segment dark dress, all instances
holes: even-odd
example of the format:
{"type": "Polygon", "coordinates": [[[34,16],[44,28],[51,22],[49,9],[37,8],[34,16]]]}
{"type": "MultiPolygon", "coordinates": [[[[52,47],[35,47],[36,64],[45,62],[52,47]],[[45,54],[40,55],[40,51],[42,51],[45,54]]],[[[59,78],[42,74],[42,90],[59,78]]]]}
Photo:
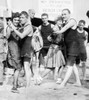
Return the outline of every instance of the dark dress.
{"type": "Polygon", "coordinates": [[[64,43],[65,41],[67,55],[76,56],[78,56],[79,52],[79,43],[78,39],[77,30],[76,29],[74,30],[70,28],[70,29],[67,30],[64,34],[64,43]]]}
{"type": "Polygon", "coordinates": [[[8,40],[8,64],[13,67],[15,68],[13,69],[19,69],[20,71],[21,67],[21,63],[20,54],[20,49],[18,43],[19,45],[19,37],[14,33],[16,32],[12,31],[10,36],[8,40]]]}
{"type": "Polygon", "coordinates": [[[81,61],[86,61],[87,57],[86,48],[84,42],[86,39],[85,32],[80,33],[77,31],[79,43],[79,56],[81,61]]]}
{"type": "MultiPolygon", "coordinates": [[[[31,44],[32,36],[33,35],[28,36],[24,37],[21,41],[21,57],[24,57],[31,58],[33,53],[33,49],[31,44]]],[[[25,25],[24,27],[22,27],[21,31],[23,32],[24,30],[31,27],[31,33],[29,31],[29,34],[31,34],[33,33],[33,30],[31,25],[29,24],[25,25]]],[[[23,34],[23,33],[22,33],[22,34],[23,34]]]]}

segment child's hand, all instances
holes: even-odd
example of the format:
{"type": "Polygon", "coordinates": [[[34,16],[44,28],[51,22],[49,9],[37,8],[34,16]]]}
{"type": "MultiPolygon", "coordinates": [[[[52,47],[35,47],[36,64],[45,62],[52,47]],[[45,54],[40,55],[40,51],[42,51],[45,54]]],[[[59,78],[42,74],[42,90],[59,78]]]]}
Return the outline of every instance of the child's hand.
{"type": "Polygon", "coordinates": [[[46,38],[50,41],[52,41],[52,38],[49,36],[46,38]]]}
{"type": "Polygon", "coordinates": [[[16,29],[12,22],[10,20],[8,21],[8,25],[12,30],[15,29],[16,29]]]}

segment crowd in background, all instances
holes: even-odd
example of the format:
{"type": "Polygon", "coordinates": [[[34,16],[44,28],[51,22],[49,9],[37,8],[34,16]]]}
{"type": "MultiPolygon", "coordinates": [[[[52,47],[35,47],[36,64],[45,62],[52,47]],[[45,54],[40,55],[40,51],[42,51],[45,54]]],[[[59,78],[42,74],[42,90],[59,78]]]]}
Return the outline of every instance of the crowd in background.
{"type": "MultiPolygon", "coordinates": [[[[9,68],[14,69],[13,78],[13,86],[11,91],[14,92],[18,93],[19,92],[17,88],[18,88],[19,84],[18,83],[19,73],[20,75],[21,70],[24,70],[24,74],[26,79],[26,87],[27,89],[30,85],[31,81],[31,77],[33,77],[33,81],[34,79],[36,85],[41,85],[44,78],[48,73],[52,72],[55,82],[61,85],[58,85],[58,88],[63,88],[67,83],[72,73],[73,72],[74,72],[76,79],[75,85],[80,86],[81,86],[80,75],[79,77],[78,67],[81,62],[83,76],[82,74],[82,80],[86,80],[86,64],[87,56],[86,47],[88,43],[88,37],[89,29],[85,27],[86,21],[82,19],[78,22],[73,18],[71,18],[71,13],[69,9],[64,9],[62,10],[62,14],[58,16],[54,22],[56,23],[54,24],[50,23],[48,17],[49,19],[49,15],[47,13],[43,13],[41,16],[42,23],[43,24],[38,27],[34,26],[31,21],[33,19],[34,21],[35,11],[31,8],[28,12],[24,11],[20,12],[12,13],[12,17],[7,19],[6,36],[4,33],[4,22],[3,18],[0,18],[0,85],[3,85],[5,80],[4,81],[3,74],[5,70],[5,68],[9,68]],[[65,67],[67,67],[66,73],[64,79],[61,78],[62,74],[65,67]],[[41,74],[40,69],[40,68],[44,68],[44,70],[41,74]],[[35,59],[35,67],[33,67],[33,62],[35,59]]],[[[87,17],[89,14],[89,12],[87,12],[87,17]]]]}

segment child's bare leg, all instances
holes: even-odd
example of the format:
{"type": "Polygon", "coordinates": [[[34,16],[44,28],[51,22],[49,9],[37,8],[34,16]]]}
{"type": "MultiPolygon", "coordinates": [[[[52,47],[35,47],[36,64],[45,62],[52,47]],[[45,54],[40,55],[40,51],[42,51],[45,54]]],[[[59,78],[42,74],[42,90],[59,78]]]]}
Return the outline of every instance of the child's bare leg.
{"type": "Polygon", "coordinates": [[[34,74],[35,84],[39,84],[41,80],[40,74],[39,71],[40,70],[39,67],[39,52],[37,52],[36,55],[36,60],[35,73],[34,74]]]}
{"type": "Polygon", "coordinates": [[[54,73],[54,80],[57,80],[58,76],[58,69],[60,68],[56,67],[55,66],[54,73]]]}
{"type": "Polygon", "coordinates": [[[83,75],[82,79],[85,80],[86,78],[86,63],[84,62],[82,62],[82,71],[83,75]]]}
{"type": "Polygon", "coordinates": [[[67,83],[73,71],[73,66],[67,65],[68,68],[63,81],[62,82],[58,87],[59,88],[63,88],[67,83]]]}
{"type": "Polygon", "coordinates": [[[60,79],[63,72],[64,67],[62,65],[59,70],[58,76],[60,79]]]}
{"type": "Polygon", "coordinates": [[[62,78],[61,77],[64,67],[62,66],[61,66],[58,71],[58,78],[56,83],[59,84],[62,82],[62,78]]]}
{"type": "Polygon", "coordinates": [[[31,60],[27,58],[25,58],[24,61],[24,66],[26,78],[26,84],[27,82],[26,87],[29,87],[30,86],[31,78],[31,69],[30,68],[31,64],[31,60]],[[29,61],[30,61],[30,62],[29,63],[29,61]]]}
{"type": "Polygon", "coordinates": [[[47,68],[46,68],[42,75],[40,76],[43,78],[52,70],[47,68]]]}
{"type": "Polygon", "coordinates": [[[73,69],[76,79],[76,85],[81,86],[81,82],[80,81],[78,69],[76,65],[74,63],[73,69]]]}

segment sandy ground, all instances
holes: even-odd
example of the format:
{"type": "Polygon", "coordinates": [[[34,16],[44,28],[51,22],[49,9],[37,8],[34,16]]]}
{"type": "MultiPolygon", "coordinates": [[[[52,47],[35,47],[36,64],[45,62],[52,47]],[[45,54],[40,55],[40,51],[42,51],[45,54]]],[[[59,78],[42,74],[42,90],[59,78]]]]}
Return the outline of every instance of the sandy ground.
{"type": "Polygon", "coordinates": [[[0,100],[89,100],[89,89],[87,89],[83,87],[78,87],[74,86],[71,84],[67,84],[67,86],[65,88],[57,90],[54,90],[53,86],[54,88],[54,86],[57,87],[57,85],[52,81],[47,82],[49,81],[45,82],[41,85],[40,86],[36,86],[32,85],[27,89],[25,87],[19,88],[20,93],[16,94],[18,93],[12,93],[11,90],[11,86],[9,85],[5,86],[5,85],[1,87],[0,88],[0,100]]]}
{"type": "MultiPolygon", "coordinates": [[[[10,80],[8,85],[6,85],[0,86],[0,100],[89,100],[89,82],[88,80],[81,84],[83,85],[80,87],[74,86],[73,83],[75,82],[73,74],[69,82],[66,86],[67,87],[58,90],[58,89],[55,90],[54,87],[58,88],[56,87],[58,87],[58,84],[56,84],[52,77],[52,73],[51,75],[51,78],[49,78],[50,74],[46,79],[45,78],[41,85],[34,85],[34,83],[32,80],[31,85],[27,90],[25,87],[22,87],[18,89],[19,91],[19,93],[13,93],[11,92],[12,84],[11,86],[11,82],[10,80]]],[[[89,70],[86,72],[89,73],[89,70]]],[[[89,74],[86,75],[89,77],[89,74]]],[[[64,76],[65,75],[61,76],[64,77],[64,76]]],[[[80,72],[81,74],[81,69],[80,72]]]]}

